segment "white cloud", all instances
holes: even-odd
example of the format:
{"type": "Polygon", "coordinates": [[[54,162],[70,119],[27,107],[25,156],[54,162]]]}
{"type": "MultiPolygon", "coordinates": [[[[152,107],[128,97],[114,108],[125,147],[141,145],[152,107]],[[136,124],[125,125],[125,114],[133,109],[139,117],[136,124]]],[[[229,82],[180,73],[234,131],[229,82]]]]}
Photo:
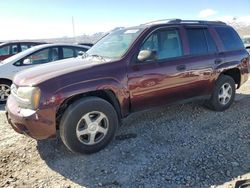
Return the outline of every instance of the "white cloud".
{"type": "Polygon", "coordinates": [[[199,14],[199,17],[202,18],[207,18],[211,16],[218,14],[217,13],[215,10],[211,9],[203,9],[205,10],[201,10],[199,14]]]}

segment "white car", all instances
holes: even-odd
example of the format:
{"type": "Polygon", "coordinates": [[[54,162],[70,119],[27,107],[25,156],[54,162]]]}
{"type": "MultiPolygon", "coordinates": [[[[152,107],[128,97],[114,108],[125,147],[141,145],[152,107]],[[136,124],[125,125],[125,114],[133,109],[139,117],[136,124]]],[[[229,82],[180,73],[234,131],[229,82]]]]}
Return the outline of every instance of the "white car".
{"type": "Polygon", "coordinates": [[[4,60],[4,61],[0,62],[0,104],[2,104],[6,102],[8,97],[10,94],[10,89],[14,75],[18,72],[35,66],[41,64],[52,62],[58,60],[69,58],[76,57],[78,56],[79,52],[85,52],[91,47],[87,46],[80,45],[64,44],[43,44],[45,45],[41,45],[33,47],[29,49],[4,60]]]}

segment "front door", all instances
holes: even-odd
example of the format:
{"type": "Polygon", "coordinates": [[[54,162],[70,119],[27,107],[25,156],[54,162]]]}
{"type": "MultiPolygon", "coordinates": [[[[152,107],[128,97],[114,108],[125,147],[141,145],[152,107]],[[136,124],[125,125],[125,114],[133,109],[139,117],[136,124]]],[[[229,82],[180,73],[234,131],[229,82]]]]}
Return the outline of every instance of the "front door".
{"type": "Polygon", "coordinates": [[[186,67],[184,59],[181,39],[178,28],[167,28],[165,29],[161,29],[154,32],[144,41],[140,49],[140,50],[148,50],[156,52],[156,57],[154,60],[150,60],[142,62],[135,60],[136,62],[132,63],[129,68],[128,77],[128,85],[130,93],[131,101],[131,106],[133,110],[140,110],[149,107],[176,101],[177,100],[183,99],[190,95],[188,92],[193,92],[188,90],[189,89],[188,84],[189,80],[187,77],[186,67]]]}

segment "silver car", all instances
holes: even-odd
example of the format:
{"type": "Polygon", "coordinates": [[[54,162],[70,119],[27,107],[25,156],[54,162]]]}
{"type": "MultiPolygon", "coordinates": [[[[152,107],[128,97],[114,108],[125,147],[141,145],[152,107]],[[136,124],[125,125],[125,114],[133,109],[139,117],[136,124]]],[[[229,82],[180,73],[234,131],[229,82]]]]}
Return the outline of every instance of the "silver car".
{"type": "Polygon", "coordinates": [[[36,46],[15,55],[0,62],[0,105],[6,102],[8,97],[10,94],[10,87],[15,74],[20,71],[42,64],[51,62],[68,58],[78,57],[79,52],[83,52],[87,51],[90,47],[81,45],[63,44],[44,44],[42,45],[36,46]]]}

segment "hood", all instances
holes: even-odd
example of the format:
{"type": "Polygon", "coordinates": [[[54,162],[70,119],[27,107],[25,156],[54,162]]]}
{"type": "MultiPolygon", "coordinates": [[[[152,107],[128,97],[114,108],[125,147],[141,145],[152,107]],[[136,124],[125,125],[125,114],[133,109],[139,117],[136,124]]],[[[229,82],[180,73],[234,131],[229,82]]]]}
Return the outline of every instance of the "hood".
{"type": "Polygon", "coordinates": [[[33,86],[37,85],[42,82],[53,78],[73,72],[92,67],[104,62],[94,58],[84,58],[86,59],[78,58],[70,58],[72,59],[67,59],[53,62],[38,66],[22,71],[15,76],[14,79],[14,83],[18,85],[19,86],[33,86]]]}

